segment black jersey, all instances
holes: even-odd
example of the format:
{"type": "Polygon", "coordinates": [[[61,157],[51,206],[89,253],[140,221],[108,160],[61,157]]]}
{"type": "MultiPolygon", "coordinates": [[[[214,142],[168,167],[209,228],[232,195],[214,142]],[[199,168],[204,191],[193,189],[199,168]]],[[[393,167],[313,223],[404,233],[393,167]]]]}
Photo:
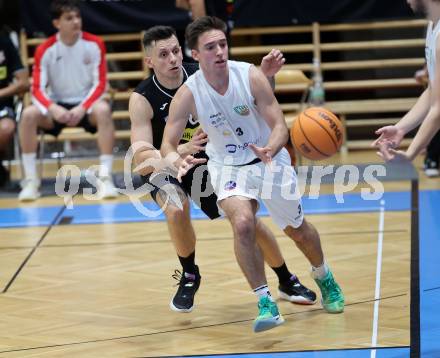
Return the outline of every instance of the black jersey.
{"type": "MultiPolygon", "coordinates": [[[[166,88],[160,84],[155,75],[153,75],[143,80],[133,91],[145,97],[149,102],[153,110],[153,117],[151,121],[153,137],[153,145],[156,149],[160,149],[165,125],[168,118],[170,103],[178,88],[171,90],[166,88]]],[[[184,143],[189,141],[196,130],[199,126],[199,121],[191,116],[188,120],[185,130],[180,143],[184,143]]],[[[184,63],[182,64],[184,76],[183,83],[187,80],[187,78],[197,71],[199,67],[197,63],[184,63]]]]}
{"type": "MultiPolygon", "coordinates": [[[[15,72],[19,71],[24,69],[17,50],[14,46],[7,34],[0,33],[0,88],[4,88],[8,86],[13,81],[15,72]]],[[[13,107],[13,97],[11,96],[6,98],[0,98],[0,109],[6,106],[13,107]]]]}

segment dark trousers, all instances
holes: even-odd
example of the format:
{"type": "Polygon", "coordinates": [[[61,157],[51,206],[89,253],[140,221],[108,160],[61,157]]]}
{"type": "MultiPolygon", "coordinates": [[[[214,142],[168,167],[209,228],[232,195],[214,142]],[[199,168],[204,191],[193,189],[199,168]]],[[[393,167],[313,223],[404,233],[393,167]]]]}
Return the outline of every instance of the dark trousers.
{"type": "Polygon", "coordinates": [[[433,160],[438,161],[439,161],[440,157],[440,131],[438,131],[429,144],[427,148],[427,153],[426,157],[433,160]]]}

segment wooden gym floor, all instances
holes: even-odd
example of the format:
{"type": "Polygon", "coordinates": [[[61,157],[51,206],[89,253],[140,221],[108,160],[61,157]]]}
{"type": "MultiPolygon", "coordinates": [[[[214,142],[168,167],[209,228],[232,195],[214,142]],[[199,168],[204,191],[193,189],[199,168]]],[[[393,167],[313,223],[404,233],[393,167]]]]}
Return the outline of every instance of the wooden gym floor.
{"type": "MultiPolygon", "coordinates": [[[[194,311],[188,314],[177,313],[170,310],[168,304],[176,289],[171,275],[179,266],[162,216],[148,221],[134,209],[126,197],[110,202],[90,202],[76,196],[73,209],[67,209],[60,198],[46,197],[32,204],[21,205],[14,199],[0,199],[0,357],[132,357],[212,355],[233,355],[291,357],[409,357],[410,333],[410,238],[409,185],[405,183],[392,183],[385,186],[384,203],[365,203],[356,192],[345,194],[346,204],[336,204],[331,188],[317,200],[304,198],[304,207],[308,218],[319,230],[327,259],[346,295],[346,308],[343,314],[331,315],[324,312],[318,303],[312,306],[300,306],[279,300],[279,307],[286,320],[285,324],[270,331],[258,334],[252,332],[252,321],[256,315],[256,299],[250,291],[235,260],[229,223],[224,218],[212,222],[201,218],[193,220],[197,236],[197,261],[201,270],[202,280],[194,311]]],[[[427,357],[440,357],[438,310],[440,281],[438,277],[439,225],[437,220],[440,200],[439,179],[426,179],[422,172],[420,200],[420,229],[421,346],[427,357]]],[[[318,289],[309,275],[309,266],[304,257],[263,212],[262,217],[276,235],[288,265],[309,288],[318,289]]],[[[266,269],[273,296],[277,297],[276,278],[271,269],[266,269]]],[[[351,157],[352,162],[360,162],[359,158],[351,157]]]]}

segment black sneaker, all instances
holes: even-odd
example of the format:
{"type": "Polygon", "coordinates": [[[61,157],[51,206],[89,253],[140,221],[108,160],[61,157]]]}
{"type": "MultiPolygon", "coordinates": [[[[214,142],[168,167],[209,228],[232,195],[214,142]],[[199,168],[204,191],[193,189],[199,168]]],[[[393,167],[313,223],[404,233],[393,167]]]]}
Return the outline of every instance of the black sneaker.
{"type": "Polygon", "coordinates": [[[278,293],[280,298],[294,303],[301,304],[310,305],[316,303],[316,293],[301,284],[300,280],[296,276],[292,276],[292,278],[286,283],[279,284],[279,289],[278,293]]]}
{"type": "Polygon", "coordinates": [[[428,157],[426,157],[424,163],[424,171],[426,176],[431,177],[436,177],[440,175],[439,166],[439,162],[428,157]]]}
{"type": "Polygon", "coordinates": [[[178,270],[176,270],[172,277],[179,281],[179,287],[175,295],[170,303],[170,308],[175,311],[180,312],[191,312],[194,306],[194,297],[200,285],[201,275],[200,277],[198,266],[196,266],[196,274],[194,275],[182,273],[178,270]]]}

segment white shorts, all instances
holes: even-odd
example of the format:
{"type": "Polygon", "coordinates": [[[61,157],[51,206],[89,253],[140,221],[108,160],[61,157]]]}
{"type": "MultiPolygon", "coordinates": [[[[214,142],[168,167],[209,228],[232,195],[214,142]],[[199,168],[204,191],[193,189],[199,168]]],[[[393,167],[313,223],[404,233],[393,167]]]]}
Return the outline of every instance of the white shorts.
{"type": "Polygon", "coordinates": [[[297,184],[297,176],[294,169],[291,165],[290,156],[284,147],[272,160],[272,164],[268,165],[261,162],[255,164],[240,166],[230,166],[215,162],[211,160],[208,161],[208,168],[211,178],[212,185],[219,201],[232,196],[241,196],[263,202],[273,220],[281,229],[285,229],[289,225],[295,228],[299,227],[302,223],[304,217],[301,202],[301,198],[297,184]]]}

